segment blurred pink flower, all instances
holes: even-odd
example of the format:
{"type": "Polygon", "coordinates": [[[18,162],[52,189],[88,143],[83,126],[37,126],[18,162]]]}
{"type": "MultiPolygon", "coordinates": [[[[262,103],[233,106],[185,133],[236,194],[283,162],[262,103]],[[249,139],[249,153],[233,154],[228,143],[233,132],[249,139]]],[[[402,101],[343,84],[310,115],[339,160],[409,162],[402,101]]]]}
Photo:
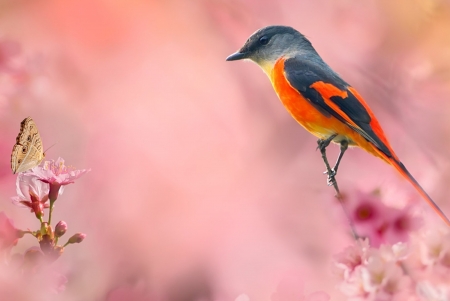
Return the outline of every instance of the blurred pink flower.
{"type": "Polygon", "coordinates": [[[41,219],[44,213],[43,210],[49,207],[48,200],[49,188],[48,184],[40,181],[35,175],[26,173],[19,173],[16,180],[16,190],[17,196],[13,197],[12,198],[13,203],[20,206],[24,206],[31,209],[31,212],[34,212],[37,218],[41,219]]]}
{"type": "Polygon", "coordinates": [[[393,244],[397,242],[407,242],[409,239],[410,232],[418,229],[421,223],[421,219],[417,217],[413,217],[410,212],[411,207],[407,207],[400,209],[387,206],[382,201],[378,191],[370,193],[365,193],[358,190],[353,192],[344,194],[344,201],[350,212],[350,216],[355,226],[358,235],[369,238],[370,246],[377,247],[384,243],[393,244]]]}
{"type": "Polygon", "coordinates": [[[5,251],[9,252],[10,249],[17,244],[18,239],[23,235],[20,234],[20,230],[16,229],[13,224],[12,220],[8,218],[4,212],[0,212],[0,251],[5,251]]]}
{"type": "MultiPolygon", "coordinates": [[[[450,274],[450,232],[448,229],[442,230],[433,229],[421,234],[419,243],[421,259],[423,265],[430,268],[434,267],[440,269],[442,273],[450,274]]],[[[449,281],[450,283],[450,276],[449,281]]]]}
{"type": "Polygon", "coordinates": [[[280,282],[277,287],[276,292],[271,295],[271,301],[326,301],[330,300],[329,295],[324,292],[315,292],[311,294],[307,295],[304,294],[304,285],[300,275],[291,274],[284,277],[280,282]]]}
{"type": "Polygon", "coordinates": [[[439,286],[433,285],[427,281],[422,281],[417,284],[417,288],[416,288],[418,295],[422,297],[425,300],[446,301],[450,300],[450,285],[437,285],[439,286]]]}
{"type": "Polygon", "coordinates": [[[37,271],[39,266],[44,262],[44,255],[40,248],[35,246],[28,248],[25,252],[23,256],[23,261],[21,266],[22,270],[25,274],[33,273],[37,271]]]}
{"type": "Polygon", "coordinates": [[[50,287],[50,291],[51,291],[56,294],[62,293],[66,288],[66,283],[67,285],[68,280],[66,276],[62,274],[57,272],[53,272],[50,276],[50,283],[51,283],[50,287]]]}
{"type": "Polygon", "coordinates": [[[368,258],[367,262],[362,270],[362,274],[363,286],[366,292],[367,292],[371,295],[376,295],[378,299],[382,299],[389,300],[389,298],[396,294],[405,292],[410,284],[411,279],[405,275],[401,267],[394,261],[386,261],[382,254],[379,252],[375,252],[368,258]]]}
{"type": "Polygon", "coordinates": [[[347,278],[358,266],[362,265],[365,260],[366,254],[369,248],[369,244],[368,239],[363,239],[365,240],[360,239],[356,244],[348,247],[343,251],[339,253],[334,256],[334,272],[342,277],[342,280],[347,278]]]}
{"type": "Polygon", "coordinates": [[[389,213],[385,218],[386,221],[389,226],[387,227],[382,235],[382,239],[381,243],[388,243],[393,244],[397,242],[405,242],[409,241],[410,236],[411,232],[418,230],[422,224],[422,219],[416,216],[412,216],[411,211],[411,206],[407,206],[402,209],[390,208],[389,213]]]}
{"type": "Polygon", "coordinates": [[[29,173],[37,176],[39,180],[50,185],[49,198],[52,201],[56,200],[61,187],[72,183],[84,174],[90,171],[90,169],[86,169],[78,170],[73,167],[64,165],[64,159],[60,157],[55,161],[53,160],[49,161],[45,161],[44,166],[38,166],[32,169],[29,173]]]}
{"type": "MultiPolygon", "coordinates": [[[[39,247],[34,246],[29,248],[23,254],[14,254],[11,261],[8,263],[7,270],[10,278],[14,279],[14,282],[20,285],[20,287],[26,291],[32,291],[38,289],[39,293],[48,297],[49,294],[58,294],[65,290],[67,279],[63,274],[53,268],[49,265],[50,261],[46,260],[44,254],[39,247]]],[[[49,298],[37,298],[38,299],[46,300],[49,298]]]]}
{"type": "Polygon", "coordinates": [[[404,243],[398,243],[392,246],[387,245],[383,245],[378,249],[368,247],[366,243],[361,242],[356,246],[347,248],[341,253],[335,256],[335,266],[334,270],[338,272],[341,282],[339,286],[341,290],[346,296],[362,300],[403,300],[404,296],[409,296],[413,294],[411,279],[405,273],[400,264],[407,258],[409,250],[404,243]]]}

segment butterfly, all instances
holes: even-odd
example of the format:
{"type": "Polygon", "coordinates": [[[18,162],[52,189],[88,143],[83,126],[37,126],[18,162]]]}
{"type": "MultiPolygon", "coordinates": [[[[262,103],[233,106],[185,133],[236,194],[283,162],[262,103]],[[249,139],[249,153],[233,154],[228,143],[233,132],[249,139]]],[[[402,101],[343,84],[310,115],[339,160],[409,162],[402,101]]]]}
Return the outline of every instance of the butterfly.
{"type": "Polygon", "coordinates": [[[21,122],[21,126],[20,131],[16,139],[16,143],[13,148],[11,156],[11,167],[14,174],[16,173],[23,172],[36,166],[39,165],[45,156],[43,149],[42,141],[40,137],[39,132],[35,123],[31,117],[27,117],[21,122]]]}

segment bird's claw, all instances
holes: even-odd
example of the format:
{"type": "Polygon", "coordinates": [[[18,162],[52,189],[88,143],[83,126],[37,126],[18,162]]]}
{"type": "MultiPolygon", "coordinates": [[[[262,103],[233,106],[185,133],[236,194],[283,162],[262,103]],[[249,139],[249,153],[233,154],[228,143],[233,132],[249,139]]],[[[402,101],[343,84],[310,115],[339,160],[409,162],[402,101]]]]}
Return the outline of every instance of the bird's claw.
{"type": "Polygon", "coordinates": [[[322,173],[328,175],[328,177],[332,177],[336,176],[337,172],[333,169],[330,170],[331,173],[330,174],[328,170],[327,170],[322,173]]]}
{"type": "Polygon", "coordinates": [[[336,182],[335,178],[336,174],[336,171],[333,169],[331,169],[329,173],[329,171],[325,171],[324,174],[327,174],[327,185],[330,186],[334,186],[336,182]]]}
{"type": "Polygon", "coordinates": [[[316,150],[320,150],[321,151],[327,147],[329,143],[328,141],[328,144],[326,140],[321,140],[320,138],[317,142],[318,145],[317,146],[316,150]]]}
{"type": "Polygon", "coordinates": [[[333,186],[337,183],[336,182],[334,175],[333,177],[328,177],[327,180],[327,185],[329,186],[333,186]]]}

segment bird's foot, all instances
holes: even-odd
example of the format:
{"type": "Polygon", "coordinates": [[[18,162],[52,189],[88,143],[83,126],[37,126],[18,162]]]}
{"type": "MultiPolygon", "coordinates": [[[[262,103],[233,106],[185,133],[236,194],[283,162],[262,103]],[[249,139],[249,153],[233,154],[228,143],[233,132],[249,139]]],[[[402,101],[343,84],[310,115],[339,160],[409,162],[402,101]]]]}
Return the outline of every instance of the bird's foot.
{"type": "Polygon", "coordinates": [[[317,141],[318,146],[317,146],[316,150],[320,150],[321,152],[326,149],[326,148],[330,143],[330,141],[320,139],[318,140],[317,141]]]}
{"type": "Polygon", "coordinates": [[[336,180],[335,177],[337,173],[334,169],[331,169],[331,172],[326,171],[323,173],[327,175],[327,185],[330,186],[334,186],[336,184],[336,180]]]}
{"type": "Polygon", "coordinates": [[[318,139],[317,144],[318,144],[317,149],[318,149],[323,153],[324,153],[326,149],[333,139],[338,136],[338,134],[334,134],[325,139],[318,139]]]}

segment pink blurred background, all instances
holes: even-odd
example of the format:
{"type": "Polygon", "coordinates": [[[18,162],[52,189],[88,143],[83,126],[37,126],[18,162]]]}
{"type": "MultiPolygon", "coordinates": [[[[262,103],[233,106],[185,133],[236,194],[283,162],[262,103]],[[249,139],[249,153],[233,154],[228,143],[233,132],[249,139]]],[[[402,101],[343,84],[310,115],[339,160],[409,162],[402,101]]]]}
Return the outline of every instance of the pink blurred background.
{"type": "MultiPolygon", "coordinates": [[[[63,256],[55,263],[68,277],[67,289],[54,300],[105,300],[119,289],[131,300],[234,300],[244,292],[251,300],[269,300],[282,279],[295,275],[302,283],[305,294],[323,290],[334,300],[347,300],[336,288],[336,280],[330,272],[331,257],[352,242],[347,225],[322,172],[324,167],[316,148],[316,139],[295,123],[279,102],[267,78],[256,65],[242,62],[225,62],[225,58],[240,47],[251,33],[262,26],[280,24],[293,26],[307,36],[324,59],[365,97],[378,117],[399,156],[410,171],[446,213],[450,215],[448,195],[450,141],[450,2],[443,0],[359,1],[355,0],[277,1],[235,0],[108,1],[66,0],[62,1],[0,1],[0,39],[11,41],[13,50],[3,45],[0,57],[0,125],[2,134],[0,172],[0,211],[5,211],[20,228],[36,227],[36,219],[10,204],[9,198],[15,195],[15,177],[10,171],[10,153],[22,120],[30,115],[38,125],[45,148],[55,144],[47,153],[47,159],[65,158],[67,164],[93,170],[68,187],[56,204],[54,220],[66,220],[69,226],[68,233],[83,232],[88,236],[82,244],[67,248],[63,256]],[[2,67],[11,50],[17,72],[2,67]]],[[[408,184],[383,162],[357,149],[348,152],[339,170],[338,181],[343,191],[357,188],[367,192],[379,188],[386,202],[400,207],[407,203],[418,203],[419,213],[436,217],[408,184]]],[[[23,239],[17,247],[18,251],[28,249],[32,240],[23,239]]],[[[338,152],[338,146],[328,152],[333,161],[338,152]]]]}

